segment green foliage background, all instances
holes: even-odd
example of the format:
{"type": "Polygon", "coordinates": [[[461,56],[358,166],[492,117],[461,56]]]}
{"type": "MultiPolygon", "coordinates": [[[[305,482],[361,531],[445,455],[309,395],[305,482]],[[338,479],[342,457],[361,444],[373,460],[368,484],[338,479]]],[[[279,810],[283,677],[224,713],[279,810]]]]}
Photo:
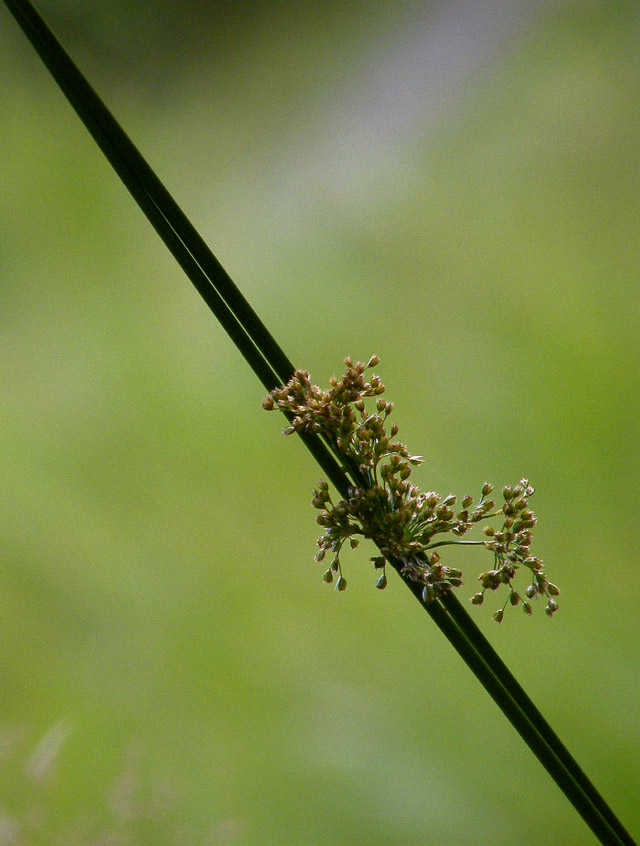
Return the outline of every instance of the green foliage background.
{"type": "MultiPolygon", "coordinates": [[[[299,443],[280,438],[281,420],[260,410],[263,391],[129,198],[4,8],[0,8],[2,165],[0,172],[1,445],[0,624],[0,844],[119,844],[585,844],[589,832],[424,613],[395,578],[385,592],[374,591],[367,549],[346,559],[349,590],[339,596],[321,583],[322,566],[312,563],[317,528],[308,498],[319,472],[299,443]]],[[[640,766],[638,576],[638,223],[640,215],[639,5],[627,2],[329,4],[87,3],[42,1],[39,8],[295,362],[323,384],[348,354],[363,359],[375,352],[406,443],[427,459],[415,478],[423,488],[476,494],[485,478],[501,485],[527,475],[538,488],[532,504],[539,518],[535,549],[562,590],[559,615],[509,613],[501,627],[489,622],[494,603],[472,611],[493,643],[631,831],[640,833],[637,775],[640,766]]],[[[476,550],[461,556],[467,597],[488,559],[476,550]]]]}

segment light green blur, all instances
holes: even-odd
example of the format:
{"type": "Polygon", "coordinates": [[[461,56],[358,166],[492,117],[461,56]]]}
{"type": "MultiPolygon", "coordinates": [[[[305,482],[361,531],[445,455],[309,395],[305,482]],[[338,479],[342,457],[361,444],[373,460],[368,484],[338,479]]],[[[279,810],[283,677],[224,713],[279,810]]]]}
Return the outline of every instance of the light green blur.
{"type": "MultiPolygon", "coordinates": [[[[313,563],[318,528],[309,497],[320,473],[300,444],[280,436],[281,420],[260,410],[263,390],[121,186],[4,8],[0,8],[2,164],[0,168],[0,467],[0,844],[174,844],[264,846],[411,846],[419,844],[584,844],[592,841],[586,827],[398,579],[377,592],[367,547],[343,557],[349,590],[339,595],[322,583],[322,565],[313,563]]],[[[377,354],[401,436],[426,462],[412,477],[425,489],[477,495],[485,479],[500,487],[527,475],[537,488],[531,504],[539,519],[533,547],[562,591],[558,615],[550,622],[539,602],[531,619],[511,608],[500,627],[489,620],[502,596],[469,610],[631,832],[640,833],[636,775],[640,767],[638,575],[640,80],[637,52],[640,18],[635,3],[477,3],[278,5],[196,5],[178,28],[179,4],[56,4],[38,6],[295,363],[321,383],[341,371],[343,357],[377,354]]],[[[464,602],[490,555],[466,550],[447,559],[464,568],[464,602]]]]}

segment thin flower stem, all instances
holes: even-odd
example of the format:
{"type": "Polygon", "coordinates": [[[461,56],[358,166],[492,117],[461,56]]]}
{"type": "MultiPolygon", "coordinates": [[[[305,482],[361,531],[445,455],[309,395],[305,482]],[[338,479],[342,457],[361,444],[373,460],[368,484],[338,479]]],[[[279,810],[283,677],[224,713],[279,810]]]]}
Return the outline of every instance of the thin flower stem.
{"type": "MultiPolygon", "coordinates": [[[[522,702],[509,691],[500,672],[495,673],[493,665],[486,660],[487,652],[484,644],[489,645],[484,636],[471,640],[465,625],[459,625],[459,619],[468,614],[449,590],[447,596],[446,611],[434,601],[425,607],[431,617],[511,723],[592,831],[602,844],[623,844],[634,846],[633,840],[585,776],[583,781],[578,779],[574,770],[567,765],[567,758],[574,760],[554,733],[548,738],[540,731],[540,726],[530,719],[528,709],[522,707],[522,702]],[[601,803],[606,807],[606,814],[601,809],[601,803]],[[548,741],[558,739],[558,745],[548,741]],[[558,754],[560,748],[567,756],[558,754]],[[447,615],[451,605],[454,611],[447,615]],[[585,789],[585,781],[589,786],[589,790],[585,789]],[[596,803],[594,796],[601,800],[596,803]]],[[[418,600],[425,606],[412,583],[408,585],[418,600]]],[[[582,770],[575,763],[575,768],[583,775],[582,770]]]]}
{"type": "Polygon", "coordinates": [[[156,219],[161,216],[174,231],[174,238],[182,243],[192,258],[192,263],[202,269],[199,282],[189,277],[227,332],[231,334],[229,320],[217,299],[224,300],[228,312],[242,314],[241,328],[250,344],[255,345],[277,376],[270,379],[259,373],[262,382],[269,389],[290,378],[295,368],[230,277],[165,187],[30,3],[22,0],[4,0],[6,4],[71,104],[98,145],[141,207],[153,203],[157,208],[157,212],[143,210],[157,230],[156,219]]]}
{"type": "MultiPolygon", "coordinates": [[[[54,78],[144,213],[267,390],[287,382],[294,372],[293,365],[166,189],[47,27],[28,0],[4,0],[54,78]]],[[[401,576],[409,588],[511,722],[602,844],[634,846],[634,842],[471,619],[466,611],[450,591],[431,603],[423,602],[416,583],[401,576]]],[[[304,442],[342,496],[347,495],[350,482],[347,471],[355,483],[359,481],[357,468],[345,465],[334,444],[321,441],[317,436],[301,433],[304,442]]]]}
{"type": "Polygon", "coordinates": [[[508,693],[514,703],[526,716],[537,732],[553,750],[555,754],[580,789],[587,797],[618,838],[612,841],[634,846],[635,842],[612,811],[609,806],[528,695],[455,596],[450,591],[442,596],[442,603],[451,617],[469,642],[474,644],[485,666],[490,667],[500,684],[502,689],[508,693]]]}

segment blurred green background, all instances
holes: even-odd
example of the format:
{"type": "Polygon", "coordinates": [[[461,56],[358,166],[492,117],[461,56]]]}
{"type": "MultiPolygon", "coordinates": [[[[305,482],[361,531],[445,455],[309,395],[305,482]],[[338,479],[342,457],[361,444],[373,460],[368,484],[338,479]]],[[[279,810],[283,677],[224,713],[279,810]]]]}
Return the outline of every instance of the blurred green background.
{"type": "MultiPolygon", "coordinates": [[[[0,846],[8,844],[587,844],[591,834],[431,622],[395,577],[385,592],[376,591],[367,548],[346,557],[347,591],[339,596],[321,582],[322,566],[313,562],[318,526],[308,500],[320,473],[300,443],[280,437],[281,419],[260,410],[263,390],[117,180],[4,7],[0,9],[1,132],[0,205],[1,526],[0,541],[0,846]]],[[[636,2],[241,3],[40,1],[38,7],[294,361],[323,384],[348,355],[365,359],[375,351],[405,442],[427,459],[414,478],[423,488],[476,494],[485,478],[501,485],[527,475],[538,488],[532,504],[539,518],[534,548],[562,590],[560,612],[549,622],[540,603],[530,620],[514,609],[499,627],[489,619],[498,597],[471,613],[632,833],[639,834],[638,775],[640,768],[638,574],[638,221],[640,217],[640,14],[636,2]]],[[[465,570],[464,602],[489,556],[475,550],[455,559],[465,570]]]]}

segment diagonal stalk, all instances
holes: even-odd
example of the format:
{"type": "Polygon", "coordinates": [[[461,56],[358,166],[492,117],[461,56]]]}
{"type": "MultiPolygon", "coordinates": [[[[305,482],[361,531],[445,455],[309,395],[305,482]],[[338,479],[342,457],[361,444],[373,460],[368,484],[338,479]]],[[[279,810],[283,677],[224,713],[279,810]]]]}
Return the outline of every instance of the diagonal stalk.
{"type": "MultiPolygon", "coordinates": [[[[267,390],[287,382],[293,373],[294,367],[207,245],[50,31],[28,0],[3,0],[6,4],[95,140],[157,232],[267,390]]],[[[429,604],[422,600],[420,587],[400,573],[401,563],[391,561],[405,583],[482,684],[602,844],[635,846],[634,841],[451,591],[429,604]]],[[[356,468],[341,467],[335,445],[324,442],[314,435],[302,434],[304,442],[341,495],[345,496],[350,484],[360,482],[356,468]]]]}

